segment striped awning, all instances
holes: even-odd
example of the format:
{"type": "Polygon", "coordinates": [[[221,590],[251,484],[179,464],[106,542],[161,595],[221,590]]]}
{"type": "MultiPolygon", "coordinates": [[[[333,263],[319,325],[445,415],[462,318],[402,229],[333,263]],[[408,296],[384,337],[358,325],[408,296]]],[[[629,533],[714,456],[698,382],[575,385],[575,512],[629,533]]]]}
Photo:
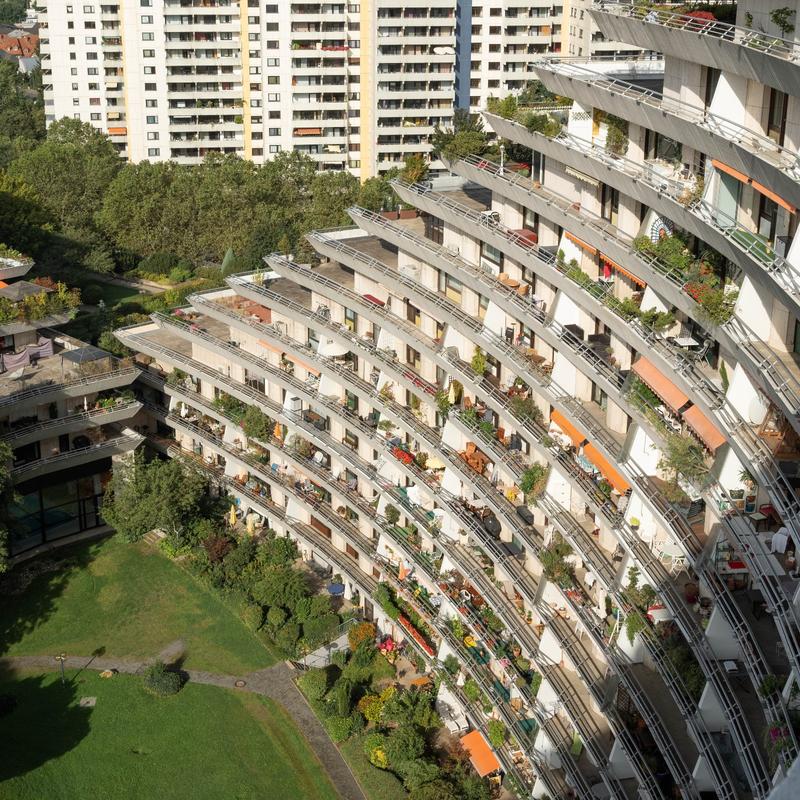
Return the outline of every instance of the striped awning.
{"type": "Polygon", "coordinates": [[[717,169],[733,177],[746,185],[751,185],[756,191],[772,200],[779,205],[791,213],[795,213],[797,208],[769,189],[741,172],[716,159],[712,159],[711,163],[717,169]]]}
{"type": "Polygon", "coordinates": [[[586,243],[582,240],[572,234],[568,232],[564,232],[565,237],[582,249],[594,256],[597,252],[597,249],[586,243]]]}
{"type": "Polygon", "coordinates": [[[551,413],[551,421],[557,425],[562,432],[570,438],[577,448],[587,441],[586,435],[579,431],[562,413],[554,409],[551,413]]]}
{"type": "Polygon", "coordinates": [[[608,264],[609,267],[627,278],[637,285],[642,287],[646,287],[646,283],[641,279],[615,262],[605,255],[601,253],[600,258],[603,263],[608,264]]]}
{"type": "Polygon", "coordinates": [[[632,369],[646,385],[656,393],[673,412],[677,413],[688,401],[688,397],[646,359],[641,356],[633,365],[632,369]]]}
{"type": "Polygon", "coordinates": [[[721,445],[725,443],[725,438],[700,410],[697,406],[693,406],[683,413],[683,418],[706,446],[713,454],[721,445]]]}
{"type": "Polygon", "coordinates": [[[589,443],[584,446],[583,452],[585,457],[599,470],[601,474],[615,490],[621,494],[625,494],[631,487],[630,485],[600,452],[595,445],[589,443]]]}

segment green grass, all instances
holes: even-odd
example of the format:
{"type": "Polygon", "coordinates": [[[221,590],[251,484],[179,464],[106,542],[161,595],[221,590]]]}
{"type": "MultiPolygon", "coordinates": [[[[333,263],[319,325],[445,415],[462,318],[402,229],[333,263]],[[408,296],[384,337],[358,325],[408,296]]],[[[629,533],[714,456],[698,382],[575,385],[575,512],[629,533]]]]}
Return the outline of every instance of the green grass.
{"type": "Polygon", "coordinates": [[[340,746],[340,750],[369,800],[401,800],[407,796],[402,783],[393,773],[373,766],[366,757],[363,746],[365,734],[352,738],[340,746]]]}
{"type": "Polygon", "coordinates": [[[264,697],[191,683],[173,697],[158,700],[144,692],[138,677],[119,675],[107,680],[85,670],[62,687],[56,674],[0,679],[0,693],[14,693],[18,708],[0,720],[0,732],[4,745],[0,768],[0,800],[99,798],[106,800],[184,800],[258,800],[272,798],[334,800],[337,795],[316,758],[281,708],[264,697]],[[78,700],[83,696],[97,697],[95,708],[79,708],[78,700]]]}
{"type": "Polygon", "coordinates": [[[149,295],[139,293],[139,290],[133,287],[97,281],[96,283],[102,290],[102,299],[108,308],[112,308],[119,303],[134,302],[138,302],[149,295]]]}
{"type": "Polygon", "coordinates": [[[168,645],[180,639],[186,644],[184,667],[238,675],[271,665],[278,657],[250,632],[241,621],[215,596],[174,563],[144,544],[128,545],[115,537],[82,545],[46,557],[66,560],[54,571],[39,575],[22,595],[14,597],[0,607],[0,653],[7,655],[52,655],[62,651],[75,656],[88,656],[101,649],[106,657],[137,660],[155,656],[168,645]]]}

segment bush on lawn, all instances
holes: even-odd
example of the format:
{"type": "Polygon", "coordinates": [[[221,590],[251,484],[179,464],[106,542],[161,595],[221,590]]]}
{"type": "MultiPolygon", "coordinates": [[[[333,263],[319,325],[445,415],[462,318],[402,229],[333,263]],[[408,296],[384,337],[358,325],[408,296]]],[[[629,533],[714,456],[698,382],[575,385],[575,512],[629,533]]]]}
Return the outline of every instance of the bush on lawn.
{"type": "Polygon", "coordinates": [[[165,697],[176,694],[181,689],[183,681],[181,677],[178,673],[168,671],[164,663],[160,661],[156,661],[145,670],[143,677],[143,685],[146,691],[157,697],[165,697]]]}
{"type": "Polygon", "coordinates": [[[336,743],[340,743],[346,741],[354,733],[354,719],[350,716],[345,717],[337,715],[333,715],[324,719],[324,725],[331,739],[336,743]]]}
{"type": "Polygon", "coordinates": [[[299,678],[298,682],[306,695],[312,700],[321,700],[327,692],[329,687],[329,675],[327,669],[312,668],[299,678]]]}
{"type": "Polygon", "coordinates": [[[386,744],[386,736],[376,732],[366,736],[363,743],[364,748],[364,752],[371,764],[382,769],[387,769],[389,765],[385,750],[386,744]]]}
{"type": "Polygon", "coordinates": [[[348,632],[348,642],[352,651],[356,650],[362,641],[367,641],[374,642],[376,635],[376,626],[370,622],[363,622],[351,627],[348,632]]]}
{"type": "Polygon", "coordinates": [[[103,294],[103,289],[97,283],[91,283],[84,287],[81,292],[82,302],[87,305],[97,305],[102,298],[103,294]]]}
{"type": "Polygon", "coordinates": [[[241,614],[242,619],[245,624],[250,630],[255,631],[259,630],[263,623],[264,618],[262,606],[252,603],[247,603],[244,607],[241,614]]]}

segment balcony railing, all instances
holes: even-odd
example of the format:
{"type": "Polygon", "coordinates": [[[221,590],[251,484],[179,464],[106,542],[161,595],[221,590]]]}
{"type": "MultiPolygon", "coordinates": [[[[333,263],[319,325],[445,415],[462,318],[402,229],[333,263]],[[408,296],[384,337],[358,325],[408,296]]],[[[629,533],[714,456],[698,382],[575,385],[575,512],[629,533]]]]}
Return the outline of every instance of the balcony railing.
{"type": "Polygon", "coordinates": [[[608,77],[595,70],[555,58],[544,58],[534,62],[534,69],[563,76],[591,86],[592,91],[601,91],[628,99],[698,126],[728,142],[732,142],[765,159],[796,181],[800,179],[800,154],[784,148],[765,135],[757,133],[742,125],[710,112],[704,108],[666,97],[660,93],[617,78],[608,77]]]}

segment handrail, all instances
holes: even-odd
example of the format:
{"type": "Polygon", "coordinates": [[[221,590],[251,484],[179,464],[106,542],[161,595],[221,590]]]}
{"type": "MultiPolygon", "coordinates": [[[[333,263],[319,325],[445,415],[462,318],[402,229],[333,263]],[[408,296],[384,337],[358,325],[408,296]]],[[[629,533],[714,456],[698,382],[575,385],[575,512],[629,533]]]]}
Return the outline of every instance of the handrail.
{"type": "Polygon", "coordinates": [[[13,430],[1,436],[0,439],[12,444],[16,439],[29,435],[30,433],[51,430],[75,422],[90,422],[116,412],[128,410],[136,407],[137,412],[142,406],[142,402],[135,400],[129,400],[108,408],[93,409],[74,413],[52,419],[42,421],[13,430]]]}
{"type": "Polygon", "coordinates": [[[760,156],[770,154],[776,162],[775,166],[795,180],[800,180],[800,155],[781,146],[765,135],[757,133],[740,124],[714,114],[701,107],[667,97],[660,93],[617,78],[612,78],[600,72],[568,63],[562,64],[560,58],[544,57],[533,62],[534,70],[543,70],[591,84],[593,90],[600,89],[633,100],[662,112],[677,116],[727,140],[744,147],[760,156]]]}
{"type": "Polygon", "coordinates": [[[0,398],[0,408],[7,405],[14,405],[21,401],[26,401],[50,392],[64,390],[105,380],[112,378],[130,376],[132,381],[141,370],[134,367],[124,367],[119,369],[113,369],[106,372],[62,382],[55,381],[42,385],[23,390],[0,398]]]}
{"type": "Polygon", "coordinates": [[[23,475],[40,467],[67,461],[76,456],[92,452],[100,452],[107,449],[111,449],[122,445],[141,442],[145,437],[140,434],[123,434],[123,435],[64,452],[53,456],[36,459],[13,469],[12,473],[15,480],[21,475],[23,475]]]}
{"type": "Polygon", "coordinates": [[[591,9],[591,14],[604,13],[629,17],[653,24],[723,40],[769,55],[783,58],[790,61],[800,60],[800,44],[794,41],[767,34],[755,29],[717,20],[699,19],[678,11],[660,10],[625,2],[619,2],[613,5],[602,4],[591,9]]]}

